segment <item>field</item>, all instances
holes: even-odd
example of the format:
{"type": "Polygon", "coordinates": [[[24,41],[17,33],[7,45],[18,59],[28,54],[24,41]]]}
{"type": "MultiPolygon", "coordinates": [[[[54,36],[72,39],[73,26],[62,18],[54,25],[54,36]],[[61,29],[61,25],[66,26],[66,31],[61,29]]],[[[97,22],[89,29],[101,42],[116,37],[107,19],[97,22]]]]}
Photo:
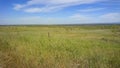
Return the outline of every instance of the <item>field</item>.
{"type": "Polygon", "coordinates": [[[54,26],[48,25],[50,26],[0,26],[0,68],[119,68],[120,66],[120,25],[93,25],[69,26],[54,26]]]}

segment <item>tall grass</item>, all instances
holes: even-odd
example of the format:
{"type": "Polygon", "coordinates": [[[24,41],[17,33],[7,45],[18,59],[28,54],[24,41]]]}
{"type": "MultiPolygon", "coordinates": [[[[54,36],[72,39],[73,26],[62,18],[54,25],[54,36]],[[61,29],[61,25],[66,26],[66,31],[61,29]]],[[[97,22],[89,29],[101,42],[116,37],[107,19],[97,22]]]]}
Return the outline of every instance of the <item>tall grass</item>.
{"type": "Polygon", "coordinates": [[[0,68],[119,68],[120,66],[120,36],[119,38],[120,32],[120,26],[116,25],[111,25],[113,26],[0,26],[0,68]]]}

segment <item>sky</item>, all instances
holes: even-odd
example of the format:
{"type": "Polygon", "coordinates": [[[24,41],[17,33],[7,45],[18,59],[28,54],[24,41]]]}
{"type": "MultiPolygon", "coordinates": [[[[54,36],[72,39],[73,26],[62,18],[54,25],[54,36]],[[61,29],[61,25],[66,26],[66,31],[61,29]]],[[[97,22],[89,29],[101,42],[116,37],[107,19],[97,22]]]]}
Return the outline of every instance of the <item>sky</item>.
{"type": "Polygon", "coordinates": [[[86,24],[103,23],[120,23],[120,0],[0,0],[0,25],[8,25],[25,24],[86,24]]]}

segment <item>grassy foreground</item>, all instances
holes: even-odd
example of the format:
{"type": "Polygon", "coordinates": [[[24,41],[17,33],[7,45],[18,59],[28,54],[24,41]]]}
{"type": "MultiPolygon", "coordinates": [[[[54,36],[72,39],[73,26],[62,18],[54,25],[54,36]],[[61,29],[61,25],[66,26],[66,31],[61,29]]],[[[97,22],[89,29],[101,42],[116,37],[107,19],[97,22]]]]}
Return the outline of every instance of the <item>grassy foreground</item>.
{"type": "Polygon", "coordinates": [[[0,26],[0,68],[119,68],[120,66],[120,25],[105,25],[89,26],[85,25],[87,26],[0,26]]]}

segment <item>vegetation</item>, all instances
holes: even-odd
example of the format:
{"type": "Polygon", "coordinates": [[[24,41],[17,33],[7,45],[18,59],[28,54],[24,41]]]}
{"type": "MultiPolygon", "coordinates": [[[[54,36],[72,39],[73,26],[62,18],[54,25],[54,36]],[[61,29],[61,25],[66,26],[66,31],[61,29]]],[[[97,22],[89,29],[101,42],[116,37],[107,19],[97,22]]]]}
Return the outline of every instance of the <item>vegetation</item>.
{"type": "Polygon", "coordinates": [[[120,25],[97,25],[89,26],[91,25],[78,26],[74,26],[70,25],[72,26],[0,26],[0,68],[119,68],[120,66],[120,25]]]}

